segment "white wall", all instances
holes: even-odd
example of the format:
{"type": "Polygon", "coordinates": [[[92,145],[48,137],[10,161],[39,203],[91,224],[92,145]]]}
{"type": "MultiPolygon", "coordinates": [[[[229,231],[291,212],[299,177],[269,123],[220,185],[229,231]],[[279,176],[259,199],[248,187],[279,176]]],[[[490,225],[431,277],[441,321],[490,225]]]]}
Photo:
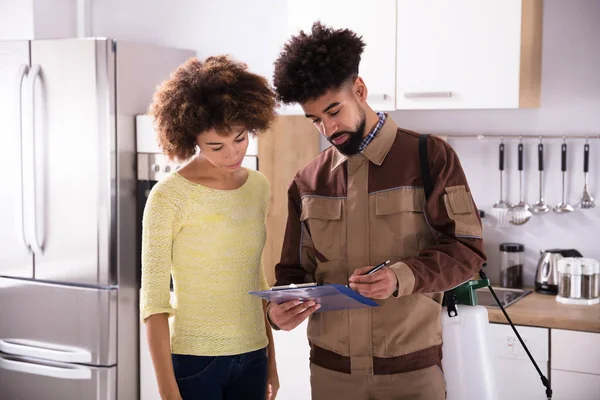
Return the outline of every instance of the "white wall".
{"type": "Polygon", "coordinates": [[[32,38],[34,35],[33,10],[33,0],[2,0],[0,3],[0,40],[13,40],[27,38],[32,38]]]}
{"type": "Polygon", "coordinates": [[[63,38],[76,37],[78,33],[77,30],[77,22],[78,0],[34,0],[34,5],[35,11],[34,18],[35,30],[34,34],[36,39],[53,38],[63,38]]]}
{"type": "Polygon", "coordinates": [[[77,33],[77,0],[0,0],[0,40],[41,39],[75,37],[77,33]]]}
{"type": "Polygon", "coordinates": [[[230,53],[234,58],[246,62],[251,70],[272,79],[272,65],[283,43],[280,32],[285,28],[284,21],[276,16],[284,15],[287,4],[285,0],[255,0],[251,1],[235,0],[208,1],[192,0],[175,0],[171,1],[157,0],[105,0],[93,2],[93,31],[95,36],[101,36],[147,42],[196,50],[199,58],[217,54],[230,53]]]}

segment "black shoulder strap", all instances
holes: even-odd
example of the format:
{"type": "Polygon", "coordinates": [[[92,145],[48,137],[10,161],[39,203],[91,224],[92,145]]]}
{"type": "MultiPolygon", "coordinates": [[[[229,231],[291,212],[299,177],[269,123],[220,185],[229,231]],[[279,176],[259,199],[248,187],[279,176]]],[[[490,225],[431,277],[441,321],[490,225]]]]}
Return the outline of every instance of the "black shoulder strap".
{"type": "Polygon", "coordinates": [[[419,141],[418,145],[419,149],[419,159],[421,174],[421,178],[423,183],[426,199],[430,199],[429,198],[433,190],[433,183],[430,172],[429,166],[427,146],[427,141],[429,134],[421,134],[419,137],[419,141]]]}

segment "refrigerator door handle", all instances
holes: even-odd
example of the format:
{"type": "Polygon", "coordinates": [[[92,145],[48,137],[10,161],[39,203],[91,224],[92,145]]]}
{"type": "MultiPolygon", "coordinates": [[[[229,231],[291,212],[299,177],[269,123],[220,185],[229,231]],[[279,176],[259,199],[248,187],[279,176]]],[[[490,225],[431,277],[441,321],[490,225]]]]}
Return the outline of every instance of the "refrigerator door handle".
{"type": "Polygon", "coordinates": [[[92,370],[87,367],[75,365],[54,366],[50,365],[39,364],[31,362],[13,360],[0,356],[0,369],[3,369],[17,372],[50,377],[61,379],[78,380],[88,380],[92,379],[92,370]]]}
{"type": "Polygon", "coordinates": [[[63,346],[35,341],[20,339],[0,339],[0,352],[10,355],[30,357],[59,362],[74,363],[88,363],[92,361],[92,354],[87,350],[71,347],[63,346]]]}
{"type": "MultiPolygon", "coordinates": [[[[31,205],[31,214],[29,229],[26,229],[29,235],[29,241],[35,254],[43,254],[43,241],[38,240],[37,227],[39,226],[38,222],[37,201],[37,195],[36,162],[36,152],[35,127],[36,123],[35,114],[35,84],[40,73],[41,66],[36,64],[31,67],[27,83],[27,92],[30,97],[29,103],[31,112],[30,129],[31,151],[32,161],[31,165],[30,180],[32,198],[31,205]]],[[[42,225],[41,229],[44,233],[44,220],[43,215],[40,219],[42,225]]],[[[40,208],[43,210],[44,204],[40,208]]],[[[42,189],[41,193],[45,193],[42,189]]]]}
{"type": "Polygon", "coordinates": [[[22,95],[23,83],[29,69],[28,65],[23,64],[18,68],[15,97],[15,102],[18,111],[16,114],[20,145],[20,152],[21,160],[20,167],[20,196],[20,200],[16,205],[21,208],[17,214],[17,223],[18,235],[21,236],[26,247],[31,251],[31,247],[25,229],[25,206],[24,202],[25,198],[24,187],[25,183],[24,170],[24,155],[23,132],[23,106],[22,95]]]}

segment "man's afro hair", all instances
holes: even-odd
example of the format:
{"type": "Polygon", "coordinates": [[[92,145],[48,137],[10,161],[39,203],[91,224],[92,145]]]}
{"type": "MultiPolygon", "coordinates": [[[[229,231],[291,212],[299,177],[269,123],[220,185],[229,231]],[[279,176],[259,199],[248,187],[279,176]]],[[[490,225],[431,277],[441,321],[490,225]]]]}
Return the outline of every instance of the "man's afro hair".
{"type": "Polygon", "coordinates": [[[313,25],[309,35],[302,31],[297,35],[292,37],[285,45],[279,57],[275,63],[273,82],[280,102],[287,104],[296,102],[301,103],[318,98],[331,89],[338,89],[346,82],[357,77],[361,57],[365,44],[360,36],[348,29],[335,29],[325,26],[318,20],[313,25]]]}

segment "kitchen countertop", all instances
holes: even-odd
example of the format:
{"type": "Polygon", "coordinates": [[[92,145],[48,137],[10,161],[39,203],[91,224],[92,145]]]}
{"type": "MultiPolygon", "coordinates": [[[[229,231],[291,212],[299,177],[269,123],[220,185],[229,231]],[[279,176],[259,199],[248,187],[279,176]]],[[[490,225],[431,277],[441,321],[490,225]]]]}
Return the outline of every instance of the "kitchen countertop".
{"type": "MultiPolygon", "coordinates": [[[[514,324],[519,325],[591,332],[596,333],[600,333],[600,305],[593,305],[589,306],[579,305],[567,305],[558,303],[553,295],[544,295],[533,292],[505,309],[514,324]]],[[[490,323],[508,323],[500,308],[487,307],[490,323]]]]}

